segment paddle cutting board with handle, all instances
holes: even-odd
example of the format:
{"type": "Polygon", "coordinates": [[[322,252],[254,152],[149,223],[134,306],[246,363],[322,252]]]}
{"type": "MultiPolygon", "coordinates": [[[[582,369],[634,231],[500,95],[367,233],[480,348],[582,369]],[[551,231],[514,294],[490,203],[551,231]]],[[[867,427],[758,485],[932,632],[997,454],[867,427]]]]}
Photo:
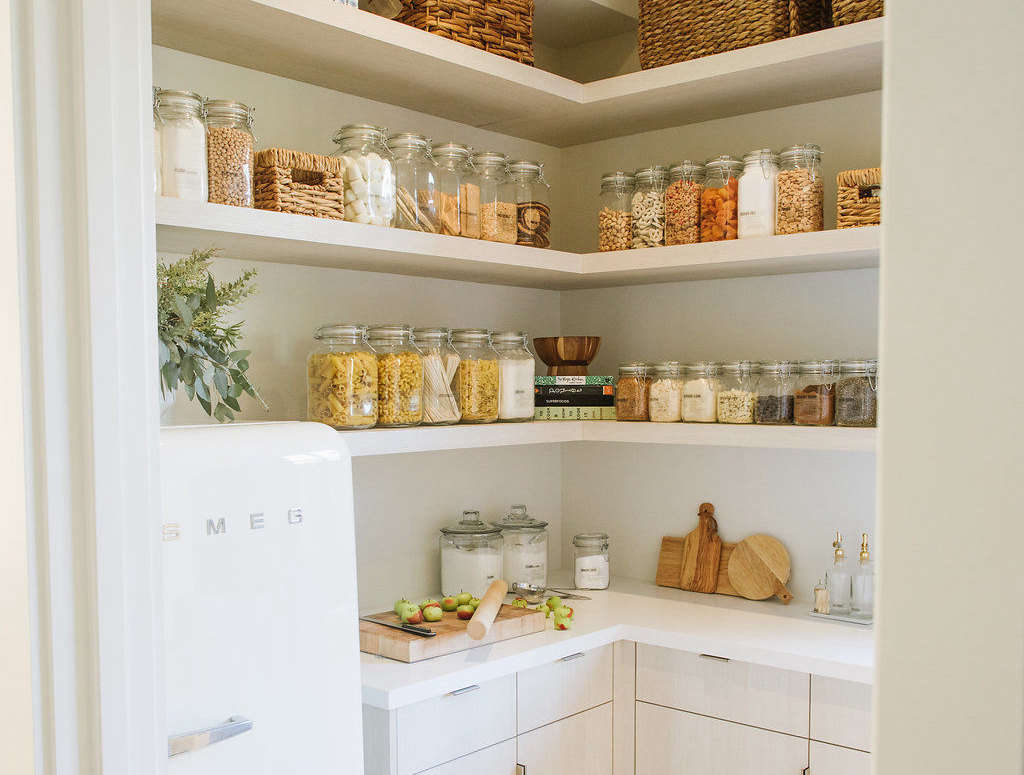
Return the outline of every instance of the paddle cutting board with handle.
{"type": "Polygon", "coordinates": [[[775,596],[787,604],[794,598],[785,586],[790,577],[791,569],[790,559],[782,543],[769,535],[759,534],[745,538],[737,544],[730,556],[727,567],[729,581],[738,594],[749,599],[762,600],[775,596]]]}
{"type": "Polygon", "coordinates": [[[714,506],[709,503],[702,503],[698,513],[698,527],[684,538],[679,587],[685,590],[708,593],[716,592],[719,575],[719,570],[722,542],[717,533],[718,526],[714,516],[714,506]]]}

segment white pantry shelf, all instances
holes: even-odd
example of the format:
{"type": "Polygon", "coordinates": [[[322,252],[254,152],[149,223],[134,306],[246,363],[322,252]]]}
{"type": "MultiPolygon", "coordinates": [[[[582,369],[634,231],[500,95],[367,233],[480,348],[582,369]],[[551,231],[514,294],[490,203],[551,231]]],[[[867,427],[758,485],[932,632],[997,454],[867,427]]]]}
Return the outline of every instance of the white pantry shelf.
{"type": "MultiPolygon", "coordinates": [[[[881,89],[884,19],[871,20],[672,65],[584,84],[327,0],[152,0],[153,43],[160,45],[560,147],[652,130],[881,89]]],[[[569,9],[580,0],[543,0],[569,9]]]]}
{"type": "Polygon", "coordinates": [[[186,253],[196,248],[217,247],[229,258],[369,271],[551,289],[589,288],[719,278],[851,269],[878,266],[880,227],[872,227],[652,249],[579,254],[362,225],[311,217],[166,198],[157,199],[157,247],[163,253],[186,253]]]}

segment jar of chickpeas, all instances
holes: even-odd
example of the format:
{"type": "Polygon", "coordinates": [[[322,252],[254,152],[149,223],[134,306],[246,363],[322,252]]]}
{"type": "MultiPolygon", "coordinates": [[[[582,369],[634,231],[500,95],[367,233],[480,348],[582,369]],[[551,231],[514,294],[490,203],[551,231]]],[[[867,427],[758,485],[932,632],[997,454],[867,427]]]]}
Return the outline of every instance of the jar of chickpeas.
{"type": "Polygon", "coordinates": [[[498,354],[491,345],[488,329],[457,329],[452,332],[452,344],[461,358],[456,377],[457,395],[463,423],[490,423],[498,420],[499,377],[498,354]]]}
{"type": "Polygon", "coordinates": [[[337,324],[321,326],[314,335],[317,345],[307,359],[307,416],[310,421],[321,422],[337,429],[351,429],[372,428],[377,422],[377,401],[378,375],[376,354],[366,341],[367,326],[360,324],[337,324]]]}
{"type": "Polygon", "coordinates": [[[406,427],[421,424],[423,417],[422,395],[423,387],[423,363],[421,353],[413,342],[412,327],[406,324],[388,324],[372,327],[368,333],[369,344],[376,353],[378,376],[378,427],[406,427]]]}

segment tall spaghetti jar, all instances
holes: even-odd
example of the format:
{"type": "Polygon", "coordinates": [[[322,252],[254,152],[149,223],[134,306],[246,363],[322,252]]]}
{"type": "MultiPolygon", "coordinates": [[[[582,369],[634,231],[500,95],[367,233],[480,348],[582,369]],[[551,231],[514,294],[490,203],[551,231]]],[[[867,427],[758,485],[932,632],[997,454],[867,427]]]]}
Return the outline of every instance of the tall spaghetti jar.
{"type": "Polygon", "coordinates": [[[424,380],[423,385],[423,425],[445,425],[457,423],[461,416],[456,397],[455,383],[460,357],[451,345],[450,336],[450,329],[441,327],[433,328],[416,328],[413,333],[415,342],[423,357],[424,380]]]}
{"type": "Polygon", "coordinates": [[[517,237],[515,192],[508,174],[508,157],[503,153],[492,151],[475,153],[471,158],[471,162],[477,174],[477,180],[480,191],[480,215],[481,239],[510,244],[515,244],[517,237]]]}
{"type": "Polygon", "coordinates": [[[701,197],[701,221],[700,238],[701,242],[708,242],[737,239],[738,233],[738,179],[744,167],[740,161],[729,155],[722,155],[708,160],[705,165],[706,177],[701,197]]]}
{"type": "Polygon", "coordinates": [[[369,342],[376,354],[378,369],[378,425],[382,427],[402,427],[419,425],[423,417],[422,397],[423,383],[423,366],[421,353],[413,342],[411,326],[404,324],[387,324],[373,327],[368,332],[369,342]]]}
{"type": "Polygon", "coordinates": [[[317,343],[307,360],[307,416],[310,421],[322,422],[336,429],[373,428],[377,421],[377,404],[378,376],[376,355],[366,340],[366,326],[361,324],[322,325],[313,336],[317,343]]]}
{"type": "Polygon", "coordinates": [[[490,344],[490,332],[486,329],[459,329],[452,332],[452,343],[461,358],[457,373],[457,393],[463,423],[490,423],[498,420],[499,390],[499,377],[498,354],[490,344]]]}
{"type": "Polygon", "coordinates": [[[430,141],[425,135],[409,132],[392,134],[389,140],[389,147],[395,158],[396,196],[396,212],[395,225],[399,228],[436,234],[440,230],[436,200],[436,166],[430,154],[430,141]]]}
{"type": "Polygon", "coordinates": [[[440,233],[455,236],[462,235],[462,221],[463,199],[466,193],[466,183],[470,176],[468,164],[470,153],[468,146],[456,143],[435,144],[430,151],[436,164],[437,192],[437,206],[440,225],[440,233]]]}
{"type": "Polygon", "coordinates": [[[669,184],[665,194],[665,245],[693,244],[700,241],[700,201],[705,179],[705,166],[689,159],[671,167],[669,171],[669,184]]]}
{"type": "Polygon", "coordinates": [[[515,190],[517,214],[517,244],[543,248],[550,247],[551,214],[550,209],[550,188],[543,176],[543,164],[535,161],[522,160],[511,162],[509,166],[510,175],[515,190]]]}

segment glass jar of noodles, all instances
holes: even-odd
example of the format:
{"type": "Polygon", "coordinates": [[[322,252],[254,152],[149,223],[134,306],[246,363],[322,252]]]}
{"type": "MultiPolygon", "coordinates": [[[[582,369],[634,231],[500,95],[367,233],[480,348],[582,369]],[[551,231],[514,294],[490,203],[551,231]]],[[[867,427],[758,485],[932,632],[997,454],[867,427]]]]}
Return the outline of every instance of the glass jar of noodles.
{"type": "Polygon", "coordinates": [[[498,418],[499,378],[498,355],[491,345],[489,331],[485,329],[458,329],[452,332],[452,343],[461,358],[457,372],[456,385],[462,423],[494,423],[498,418]]]}
{"type": "Polygon", "coordinates": [[[460,357],[451,345],[450,336],[450,329],[441,327],[433,328],[416,328],[413,333],[415,343],[422,354],[423,366],[423,425],[445,425],[457,423],[460,419],[461,415],[455,393],[455,383],[460,357]]]}
{"type": "Polygon", "coordinates": [[[368,340],[376,354],[378,370],[378,424],[382,427],[403,427],[420,425],[423,415],[422,395],[423,385],[423,365],[421,353],[413,342],[411,326],[404,324],[387,324],[375,326],[368,331],[368,340]]]}
{"type": "Polygon", "coordinates": [[[366,326],[361,324],[337,324],[321,326],[314,335],[317,344],[307,359],[307,416],[310,421],[322,422],[336,429],[352,429],[371,428],[376,425],[378,409],[377,399],[378,375],[376,355],[366,340],[366,326]]]}

